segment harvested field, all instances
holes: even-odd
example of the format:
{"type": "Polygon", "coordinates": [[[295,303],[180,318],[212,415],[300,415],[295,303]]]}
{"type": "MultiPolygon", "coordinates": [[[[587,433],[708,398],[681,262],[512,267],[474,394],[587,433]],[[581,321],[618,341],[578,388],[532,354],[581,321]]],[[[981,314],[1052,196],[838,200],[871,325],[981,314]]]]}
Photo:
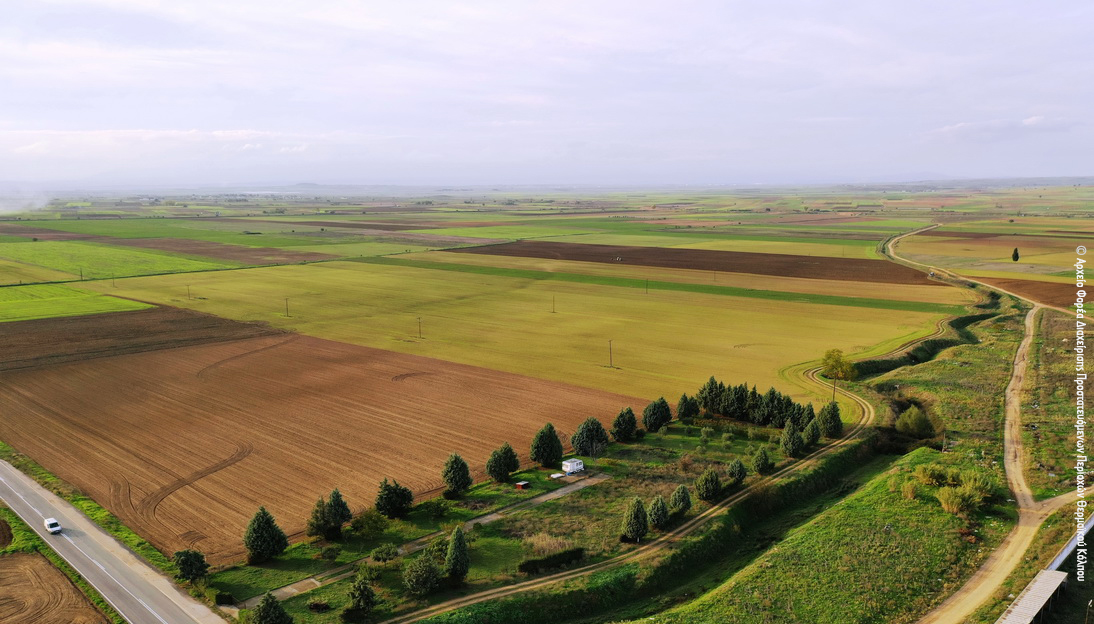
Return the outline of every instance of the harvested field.
{"type": "Polygon", "coordinates": [[[37,554],[16,553],[0,557],[0,622],[24,624],[108,624],[107,620],[68,579],[45,558],[37,554]]]}
{"type": "Polygon", "coordinates": [[[284,264],[334,259],[339,256],[313,252],[303,252],[270,247],[252,247],[192,239],[172,238],[122,238],[100,236],[87,239],[95,242],[157,250],[229,261],[252,266],[275,264],[284,264]]]}
{"type": "Polygon", "coordinates": [[[7,546],[11,544],[13,536],[10,525],[2,518],[0,518],[0,549],[6,548],[7,546]]]}
{"type": "Polygon", "coordinates": [[[977,280],[990,284],[1043,304],[1067,309],[1075,302],[1076,288],[1073,283],[1064,283],[1004,278],[976,277],[977,280]]]}
{"type": "Polygon", "coordinates": [[[779,276],[898,284],[941,285],[928,279],[924,273],[888,261],[850,258],[834,258],[799,256],[795,255],[674,248],[666,248],[529,241],[519,241],[507,244],[451,250],[456,253],[473,253],[506,256],[544,258],[683,269],[709,270],[779,276]]]}
{"type": "Polygon", "coordinates": [[[94,498],[166,554],[189,546],[205,551],[212,563],[225,563],[242,558],[241,537],[248,521],[261,504],[267,506],[288,534],[300,537],[315,498],[337,486],[356,510],[372,504],[380,479],[394,477],[417,493],[439,492],[441,467],[448,454],[458,451],[479,475],[491,450],[507,440],[524,456],[530,439],[545,422],[552,421],[567,440],[580,422],[592,415],[607,423],[624,406],[642,407],[645,400],[470,366],[296,335],[281,335],[68,363],[46,368],[0,372],[0,438],[94,498]]]}
{"type": "Polygon", "coordinates": [[[73,361],[132,353],[235,340],[284,333],[263,323],[248,323],[228,320],[216,316],[170,307],[160,307],[127,312],[0,323],[0,341],[8,347],[0,355],[0,371],[39,367],[73,361]]]}

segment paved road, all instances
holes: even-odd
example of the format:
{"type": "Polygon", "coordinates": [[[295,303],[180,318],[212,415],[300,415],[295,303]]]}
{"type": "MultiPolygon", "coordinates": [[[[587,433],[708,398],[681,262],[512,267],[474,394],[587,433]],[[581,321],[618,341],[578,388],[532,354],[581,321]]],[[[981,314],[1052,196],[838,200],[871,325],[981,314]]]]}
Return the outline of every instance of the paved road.
{"type": "Polygon", "coordinates": [[[189,596],[179,591],[173,583],[118,542],[74,507],[48,491],[7,463],[0,460],[0,499],[29,525],[64,559],[92,585],[130,624],[224,624],[224,620],[189,596]],[[60,535],[51,535],[44,530],[43,520],[47,517],[57,518],[64,529],[60,535]]]}

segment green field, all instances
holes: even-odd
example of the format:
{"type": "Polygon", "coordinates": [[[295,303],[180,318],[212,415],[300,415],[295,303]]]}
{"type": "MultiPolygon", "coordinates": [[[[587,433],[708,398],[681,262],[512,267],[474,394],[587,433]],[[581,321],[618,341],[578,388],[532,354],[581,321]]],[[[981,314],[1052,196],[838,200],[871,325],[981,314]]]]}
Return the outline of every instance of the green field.
{"type": "Polygon", "coordinates": [[[59,281],[66,281],[77,279],[75,275],[26,263],[0,259],[0,285],[48,282],[59,281]]]}
{"type": "Polygon", "coordinates": [[[88,279],[109,279],[114,276],[126,276],[214,270],[241,266],[234,262],[193,259],[169,253],[75,241],[41,241],[29,243],[0,243],[0,258],[35,265],[88,279]]]}
{"type": "Polygon", "coordinates": [[[716,589],[689,604],[642,621],[660,624],[767,623],[808,622],[818,624],[874,623],[879,624],[913,622],[932,605],[956,589],[1010,529],[1005,514],[997,510],[978,518],[981,528],[975,531],[976,543],[965,541],[957,531],[967,526],[965,521],[942,510],[931,489],[924,486],[913,501],[891,487],[891,479],[906,480],[916,465],[944,461],[946,457],[935,451],[921,448],[899,461],[891,472],[873,479],[868,485],[805,525],[793,531],[775,547],[716,589]]]}
{"type": "Polygon", "coordinates": [[[264,320],[275,326],[325,338],[481,366],[650,398],[690,391],[712,374],[736,383],[746,381],[765,387],[779,383],[778,371],[787,365],[819,358],[827,348],[840,348],[849,353],[879,353],[931,331],[941,312],[919,312],[747,298],[682,291],[663,291],[624,287],[353,262],[326,263],[119,280],[116,289],[105,283],[92,288],[140,300],[187,307],[240,320],[264,320]],[[290,318],[285,318],[285,298],[289,298],[290,318]],[[416,336],[420,316],[424,338],[416,336]],[[189,285],[195,299],[185,297],[189,285]]]}
{"type": "Polygon", "coordinates": [[[151,306],[147,304],[108,296],[60,285],[31,285],[27,286],[11,286],[0,288],[0,322],[30,320],[34,319],[93,314],[143,309],[151,306]]]}

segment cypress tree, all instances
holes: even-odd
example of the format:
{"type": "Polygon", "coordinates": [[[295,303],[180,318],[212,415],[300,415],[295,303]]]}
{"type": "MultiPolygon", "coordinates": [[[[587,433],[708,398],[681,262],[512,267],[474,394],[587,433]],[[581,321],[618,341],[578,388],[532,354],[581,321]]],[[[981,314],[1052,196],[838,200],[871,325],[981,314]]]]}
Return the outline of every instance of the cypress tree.
{"type": "Polygon", "coordinates": [[[590,417],[580,425],[575,433],[571,438],[572,447],[576,453],[595,457],[605,450],[609,442],[608,435],[598,419],[590,417]]]}
{"type": "Polygon", "coordinates": [[[520,466],[519,459],[515,451],[509,443],[506,442],[498,449],[504,461],[504,465],[507,471],[511,473],[519,470],[520,466]]]}
{"type": "Polygon", "coordinates": [[[821,435],[820,429],[815,419],[809,421],[802,433],[802,438],[804,443],[807,448],[815,445],[819,442],[821,435]]]}
{"type": "Polygon", "coordinates": [[[406,516],[410,509],[413,502],[413,495],[409,488],[399,485],[397,481],[390,483],[386,477],[380,485],[375,504],[375,509],[388,518],[401,518],[406,516]]]}
{"type": "Polygon", "coordinates": [[[753,455],[751,461],[751,467],[753,471],[758,474],[767,474],[774,466],[767,452],[766,448],[762,447],[753,455]]]}
{"type": "Polygon", "coordinates": [[[1018,261],[1020,257],[1018,248],[1014,248],[1013,252],[1012,253],[1012,259],[1013,263],[1018,261]]]}
{"type": "Polygon", "coordinates": [[[655,433],[668,423],[671,419],[671,409],[665,399],[662,397],[657,400],[648,404],[643,413],[643,424],[646,430],[655,433]]]}
{"type": "Polygon", "coordinates": [[[493,451],[486,464],[486,472],[493,480],[499,483],[506,483],[509,479],[510,473],[507,467],[507,462],[500,448],[493,451]]]}
{"type": "Polygon", "coordinates": [[[271,593],[267,592],[259,603],[252,612],[252,621],[256,624],[294,624],[293,618],[288,615],[277,599],[273,597],[271,593]]]}
{"type": "Polygon", "coordinates": [[[461,584],[467,576],[470,564],[468,548],[462,527],[457,526],[451,534],[448,544],[443,573],[449,580],[457,584],[461,584]]]}
{"type": "Polygon", "coordinates": [[[333,522],[330,513],[330,508],[324,498],[320,497],[313,508],[312,513],[307,523],[306,530],[306,535],[316,537],[325,537],[330,533],[333,522]]]}
{"type": "Polygon", "coordinates": [[[695,483],[696,491],[700,499],[709,502],[717,499],[721,492],[721,483],[717,473],[712,469],[706,469],[697,479],[695,483]]]}
{"type": "Polygon", "coordinates": [[[712,375],[709,380],[700,388],[696,395],[696,399],[702,410],[708,413],[714,413],[718,410],[720,396],[719,383],[712,375]]]}
{"type": "Polygon", "coordinates": [[[445,497],[458,497],[463,495],[470,487],[472,483],[472,479],[467,463],[457,453],[452,453],[446,461],[442,473],[442,477],[446,485],[446,489],[444,493],[445,497]]]}
{"type": "Polygon", "coordinates": [[[274,518],[263,506],[259,510],[250,522],[246,530],[243,541],[248,553],[248,563],[254,564],[264,562],[281,554],[288,546],[288,541],[284,533],[276,523],[274,518]]]}
{"type": "Polygon", "coordinates": [[[783,452],[787,457],[796,458],[801,455],[803,448],[801,433],[795,424],[791,422],[786,425],[781,438],[780,445],[783,452]]]}
{"type": "Polygon", "coordinates": [[[625,407],[617,416],[613,422],[611,430],[611,434],[614,439],[619,442],[629,442],[635,440],[637,433],[637,420],[633,410],[629,407],[625,407]]]}
{"type": "Polygon", "coordinates": [[[734,459],[729,465],[727,469],[727,473],[731,481],[731,485],[735,486],[743,482],[747,474],[746,468],[740,459],[734,459]]]}
{"type": "Polygon", "coordinates": [[[699,416],[700,412],[700,407],[696,398],[690,397],[686,394],[682,394],[677,404],[676,417],[681,420],[693,418],[699,416]]]}
{"type": "Polygon", "coordinates": [[[559,467],[563,454],[563,448],[555,429],[552,424],[548,423],[537,433],[532,442],[530,452],[531,461],[538,463],[544,467],[559,467]]]}
{"type": "Polygon", "coordinates": [[[632,541],[637,542],[648,533],[648,517],[643,503],[638,497],[634,497],[629,502],[623,520],[621,529],[623,536],[632,541]]]}
{"type": "Polygon", "coordinates": [[[648,514],[649,524],[654,528],[659,530],[664,528],[668,524],[669,518],[669,511],[668,506],[663,496],[658,495],[652,501],[648,509],[648,514]]]}
{"type": "Polygon", "coordinates": [[[340,525],[352,520],[352,514],[348,505],[344,500],[339,490],[336,488],[330,493],[329,502],[330,514],[333,521],[340,525]]]}
{"type": "Polygon", "coordinates": [[[354,580],[348,593],[350,603],[346,610],[354,619],[361,619],[370,614],[378,602],[376,595],[367,579],[359,575],[354,580]]]}
{"type": "Polygon", "coordinates": [[[824,437],[832,439],[837,438],[841,436],[843,427],[838,404],[833,401],[823,407],[819,415],[819,426],[824,437]]]}
{"type": "Polygon", "coordinates": [[[670,505],[671,511],[675,514],[683,515],[689,511],[692,505],[690,494],[687,487],[681,483],[673,493],[670,498],[670,505]]]}

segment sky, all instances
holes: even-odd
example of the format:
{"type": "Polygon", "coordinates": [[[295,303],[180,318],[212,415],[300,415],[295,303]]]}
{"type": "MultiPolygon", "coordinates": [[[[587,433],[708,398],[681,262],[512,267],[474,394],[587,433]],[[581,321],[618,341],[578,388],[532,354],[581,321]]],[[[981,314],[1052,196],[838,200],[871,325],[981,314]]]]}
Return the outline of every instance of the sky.
{"type": "Polygon", "coordinates": [[[1088,2],[946,1],[568,1],[371,2],[328,0],[39,0],[6,4],[0,27],[0,180],[17,183],[158,184],[530,184],[697,185],[899,181],[974,177],[1078,176],[1094,174],[1094,39],[1094,5],[1088,2]]]}

